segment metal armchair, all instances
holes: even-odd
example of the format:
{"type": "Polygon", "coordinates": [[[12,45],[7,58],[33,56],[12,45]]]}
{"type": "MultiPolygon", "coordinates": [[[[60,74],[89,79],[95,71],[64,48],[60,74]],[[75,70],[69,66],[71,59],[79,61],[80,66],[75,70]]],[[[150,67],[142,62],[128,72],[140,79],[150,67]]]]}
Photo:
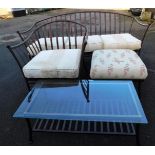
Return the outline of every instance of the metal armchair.
{"type": "Polygon", "coordinates": [[[28,88],[33,84],[39,79],[71,79],[80,78],[80,72],[83,61],[83,54],[85,49],[86,43],[86,35],[87,31],[86,27],[78,23],[73,21],[63,20],[58,20],[56,21],[48,22],[36,28],[24,41],[17,45],[11,46],[7,46],[19,66],[26,81],[28,88]]]}

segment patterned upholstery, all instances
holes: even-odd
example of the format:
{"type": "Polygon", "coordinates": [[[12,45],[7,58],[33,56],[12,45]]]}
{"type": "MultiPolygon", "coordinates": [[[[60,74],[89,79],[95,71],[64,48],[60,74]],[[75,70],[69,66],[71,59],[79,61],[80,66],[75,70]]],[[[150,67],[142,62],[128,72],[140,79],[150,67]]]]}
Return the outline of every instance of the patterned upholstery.
{"type": "Polygon", "coordinates": [[[81,50],[79,49],[64,49],[60,50],[52,50],[42,51],[38,54],[30,61],[23,67],[23,71],[26,78],[77,78],[79,74],[79,70],[81,55],[81,50]]]}
{"type": "Polygon", "coordinates": [[[131,50],[127,49],[107,49],[103,50],[98,50],[94,51],[92,58],[90,74],[90,77],[93,79],[145,79],[147,76],[148,75],[146,66],[145,65],[137,54],[137,53],[131,50]]]}

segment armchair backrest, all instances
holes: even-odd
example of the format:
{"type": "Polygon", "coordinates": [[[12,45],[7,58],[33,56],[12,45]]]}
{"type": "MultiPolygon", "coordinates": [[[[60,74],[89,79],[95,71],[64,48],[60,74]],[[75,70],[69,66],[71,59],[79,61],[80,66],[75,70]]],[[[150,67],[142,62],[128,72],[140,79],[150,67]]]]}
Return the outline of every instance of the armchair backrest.
{"type": "Polygon", "coordinates": [[[7,47],[10,51],[17,62],[20,68],[22,69],[22,67],[36,55],[41,51],[45,50],[60,49],[65,49],[80,48],[83,54],[86,42],[85,41],[87,30],[87,28],[81,24],[78,23],[73,21],[69,21],[65,20],[66,21],[60,20],[56,20],[58,21],[53,21],[43,24],[35,29],[24,41],[17,45],[13,46],[7,46],[7,47]],[[80,40],[81,44],[77,44],[80,40]]]}

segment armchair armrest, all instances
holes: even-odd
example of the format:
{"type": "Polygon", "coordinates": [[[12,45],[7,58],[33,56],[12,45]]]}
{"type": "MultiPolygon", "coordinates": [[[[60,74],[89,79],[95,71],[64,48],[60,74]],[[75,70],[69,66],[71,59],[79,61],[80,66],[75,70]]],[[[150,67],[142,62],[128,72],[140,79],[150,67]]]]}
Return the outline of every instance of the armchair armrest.
{"type": "Polygon", "coordinates": [[[88,39],[88,35],[87,34],[84,38],[84,40],[82,46],[82,50],[80,51],[84,52],[85,50],[85,48],[87,44],[88,39]]]}

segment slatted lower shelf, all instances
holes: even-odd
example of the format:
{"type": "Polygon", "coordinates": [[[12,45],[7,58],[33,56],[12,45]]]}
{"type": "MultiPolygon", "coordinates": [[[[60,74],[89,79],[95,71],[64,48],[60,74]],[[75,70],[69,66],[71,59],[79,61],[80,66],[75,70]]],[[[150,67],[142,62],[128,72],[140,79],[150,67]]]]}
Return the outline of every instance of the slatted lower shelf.
{"type": "Polygon", "coordinates": [[[39,120],[36,120],[33,127],[33,131],[38,131],[55,132],[64,132],[81,133],[87,133],[104,134],[113,134],[130,135],[135,135],[135,128],[133,124],[131,123],[123,123],[101,122],[83,121],[62,120],[50,120],[42,119],[44,120],[37,119],[39,120]]]}

